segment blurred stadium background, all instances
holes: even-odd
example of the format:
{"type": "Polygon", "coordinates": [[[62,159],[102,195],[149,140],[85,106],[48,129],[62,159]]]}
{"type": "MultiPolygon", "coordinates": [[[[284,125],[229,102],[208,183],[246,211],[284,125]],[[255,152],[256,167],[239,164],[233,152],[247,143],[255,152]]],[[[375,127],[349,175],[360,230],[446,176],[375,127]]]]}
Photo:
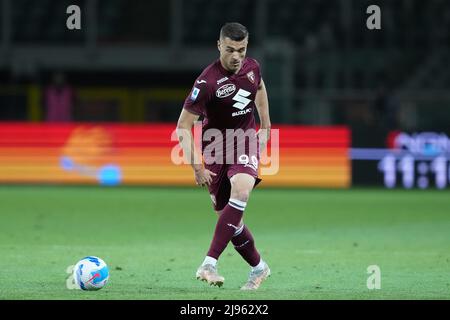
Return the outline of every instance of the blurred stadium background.
{"type": "MultiPolygon", "coordinates": [[[[158,187],[147,191],[163,198],[167,186],[194,186],[190,167],[173,165],[169,155],[176,142],[170,139],[184,99],[188,95],[194,80],[204,67],[218,57],[216,42],[220,27],[226,22],[237,21],[247,26],[250,32],[249,55],[260,61],[268,90],[273,128],[280,128],[280,170],[278,175],[265,177],[261,187],[291,187],[287,194],[306,202],[316,229],[326,220],[332,224],[353,226],[354,221],[378,223],[362,213],[380,214],[380,230],[367,240],[368,245],[383,252],[390,248],[384,237],[391,232],[399,232],[390,241],[411,245],[411,232],[427,240],[422,249],[436,252],[436,261],[423,256],[410,258],[442,266],[441,259],[448,259],[449,238],[445,230],[450,224],[447,188],[450,181],[450,2],[445,0],[336,0],[332,1],[318,0],[172,0],[168,1],[126,0],[0,0],[0,172],[3,236],[3,254],[15,262],[13,252],[15,225],[27,231],[25,239],[34,243],[60,244],[64,242],[55,232],[44,241],[45,215],[67,210],[76,215],[76,201],[67,206],[53,193],[66,192],[90,198],[85,189],[76,187],[40,189],[41,184],[110,185],[136,185],[158,187]],[[66,8],[74,3],[82,9],[82,30],[68,30],[66,8]],[[367,7],[373,3],[381,7],[381,30],[366,29],[367,7]],[[337,199],[316,208],[313,202],[334,193],[304,190],[317,187],[334,190],[340,188],[346,204],[337,199]],[[20,202],[21,194],[32,198],[37,212],[25,209],[20,202]],[[351,205],[357,198],[367,202],[367,210],[351,205]],[[341,219],[332,215],[336,207],[341,205],[349,211],[340,209],[341,219]],[[23,222],[36,217],[38,228],[23,222]],[[407,214],[413,207],[431,211],[407,214]],[[384,188],[420,189],[403,192],[384,188]],[[357,190],[358,186],[376,187],[367,191],[357,190]],[[381,229],[390,223],[399,229],[381,229]],[[314,210],[325,219],[313,218],[314,210]],[[22,184],[38,186],[17,187],[22,184]]],[[[119,233],[120,216],[124,211],[131,216],[136,213],[119,205],[106,213],[92,212],[95,221],[116,217],[111,229],[119,233]]],[[[194,193],[204,211],[211,211],[206,193],[185,188],[175,192],[181,198],[194,193]]],[[[252,220],[265,245],[275,238],[267,224],[252,220]]],[[[24,288],[16,295],[6,275],[1,279],[11,287],[1,297],[37,297],[24,288]]],[[[147,204],[142,203],[138,210],[165,208],[163,202],[151,195],[147,204]]],[[[432,290],[440,280],[433,278],[424,297],[443,297],[446,290],[432,290]]],[[[272,297],[300,298],[285,285],[282,290],[272,297]]],[[[86,246],[91,245],[88,230],[79,235],[68,233],[86,246]]],[[[336,232],[337,246],[348,242],[355,251],[360,241],[341,238],[336,232]]],[[[412,278],[404,283],[395,298],[408,296],[407,287],[415,282],[412,278]]],[[[55,216],[50,225],[57,228],[72,220],[55,216]]],[[[212,218],[201,240],[206,246],[213,223],[212,218]]],[[[188,243],[197,259],[191,261],[195,266],[203,251],[188,243]]],[[[114,262],[114,255],[99,244],[98,251],[114,262]]],[[[280,190],[264,189],[269,199],[277,199],[280,190]]],[[[115,234],[99,231],[107,237],[106,246],[114,242],[115,234]]],[[[301,247],[305,239],[291,235],[293,243],[301,247]]],[[[292,200],[290,209],[296,212],[302,205],[292,200]]],[[[259,200],[261,210],[268,206],[262,195],[259,200]]],[[[304,262],[312,252],[299,252],[304,262]]],[[[157,213],[154,222],[166,223],[157,213]]],[[[79,246],[75,254],[87,255],[79,246]]],[[[121,194],[130,197],[134,199],[129,189],[121,194]]],[[[96,203],[99,212],[105,203],[96,203]]],[[[358,231],[353,239],[365,236],[358,231]]],[[[366,270],[362,267],[363,288],[366,270]]],[[[311,280],[311,288],[317,288],[315,280],[311,280]]],[[[280,232],[289,228],[281,223],[280,232]]],[[[308,218],[301,221],[307,229],[308,218]]],[[[102,199],[103,190],[96,189],[102,199]]]]}
{"type": "MultiPolygon", "coordinates": [[[[0,91],[0,111],[1,129],[15,136],[15,141],[3,134],[2,147],[31,143],[30,136],[41,145],[51,141],[39,134],[26,134],[23,126],[7,127],[8,122],[41,124],[44,131],[48,122],[139,124],[151,129],[155,124],[168,123],[171,129],[177,118],[183,101],[190,89],[193,81],[205,65],[218,57],[215,43],[220,26],[227,21],[240,21],[251,30],[250,55],[260,60],[270,91],[271,116],[275,124],[319,126],[339,126],[349,129],[348,141],[332,141],[328,133],[323,141],[317,136],[298,144],[296,148],[307,147],[342,148],[386,148],[394,146],[395,137],[388,142],[388,134],[432,132],[448,134],[450,115],[449,100],[450,70],[449,39],[450,10],[448,2],[439,0],[425,2],[408,0],[377,1],[382,10],[382,30],[366,29],[366,9],[372,2],[347,0],[335,1],[224,1],[183,0],[161,1],[136,1],[132,4],[119,0],[59,1],[1,0],[0,91]],[[65,9],[71,4],[78,4],[82,9],[82,30],[69,30],[64,26],[68,15],[65,9]],[[67,86],[60,99],[53,89],[58,84],[67,86]],[[21,137],[14,130],[24,130],[21,137]]],[[[361,161],[353,164],[354,175],[337,155],[335,161],[315,172],[336,177],[327,182],[299,181],[298,185],[330,185],[351,186],[351,176],[354,184],[380,184],[380,170],[361,161]]],[[[439,145],[445,154],[449,149],[447,136],[437,136],[411,140],[439,145]]],[[[67,128],[52,134],[54,146],[64,145],[73,132],[67,128]]],[[[170,163],[160,159],[151,159],[156,167],[166,165],[167,172],[183,175],[179,167],[169,169],[170,163]]],[[[141,147],[163,147],[160,140],[152,145],[148,132],[143,134],[141,147]]],[[[0,181],[13,181],[13,177],[3,167],[0,181]]],[[[136,143],[135,133],[130,133],[129,138],[123,137],[123,147],[132,140],[136,143]]],[[[143,180],[139,183],[157,184],[165,182],[160,179],[143,180]]],[[[295,186],[298,177],[285,183],[295,186]]],[[[301,151],[288,159],[301,158],[301,151]]],[[[17,158],[10,158],[9,162],[18,165],[17,158]]],[[[149,149],[140,154],[152,157],[149,149]]],[[[103,131],[104,139],[108,139],[108,133],[103,131]]],[[[364,153],[361,159],[371,157],[364,153]]],[[[183,178],[178,183],[187,184],[183,178]]]]}

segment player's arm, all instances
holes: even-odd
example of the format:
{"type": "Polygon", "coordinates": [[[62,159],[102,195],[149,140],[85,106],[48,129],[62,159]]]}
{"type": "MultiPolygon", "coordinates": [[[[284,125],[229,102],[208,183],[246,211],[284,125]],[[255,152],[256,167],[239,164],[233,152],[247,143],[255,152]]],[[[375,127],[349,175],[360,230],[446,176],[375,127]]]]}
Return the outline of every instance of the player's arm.
{"type": "Polygon", "coordinates": [[[176,130],[178,138],[184,154],[194,170],[195,178],[197,184],[203,186],[212,182],[212,176],[217,175],[204,168],[202,162],[202,158],[195,146],[191,131],[194,124],[200,116],[190,112],[183,108],[178,121],[176,130]]]}
{"type": "MultiPolygon", "coordinates": [[[[263,80],[262,78],[256,94],[255,101],[260,121],[260,129],[258,132],[261,144],[264,148],[270,137],[270,132],[271,124],[269,112],[269,105],[267,91],[263,80]]],[[[262,152],[262,148],[260,151],[262,152]]]]}

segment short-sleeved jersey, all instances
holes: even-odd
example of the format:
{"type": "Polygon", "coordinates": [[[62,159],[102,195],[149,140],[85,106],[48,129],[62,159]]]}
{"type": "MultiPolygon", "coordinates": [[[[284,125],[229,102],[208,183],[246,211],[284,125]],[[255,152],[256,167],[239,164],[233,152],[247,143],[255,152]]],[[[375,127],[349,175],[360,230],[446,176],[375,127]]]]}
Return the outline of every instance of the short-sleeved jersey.
{"type": "MultiPolygon", "coordinates": [[[[192,113],[203,116],[203,123],[202,123],[203,135],[209,129],[219,129],[225,137],[226,129],[241,129],[245,131],[251,129],[255,130],[256,126],[255,115],[255,97],[262,78],[259,64],[255,59],[249,58],[245,58],[238,73],[235,74],[224,69],[219,60],[217,60],[204,69],[204,70],[196,80],[192,89],[183,106],[186,110],[192,113]]],[[[208,145],[215,142],[202,141],[203,150],[208,145]]]]}

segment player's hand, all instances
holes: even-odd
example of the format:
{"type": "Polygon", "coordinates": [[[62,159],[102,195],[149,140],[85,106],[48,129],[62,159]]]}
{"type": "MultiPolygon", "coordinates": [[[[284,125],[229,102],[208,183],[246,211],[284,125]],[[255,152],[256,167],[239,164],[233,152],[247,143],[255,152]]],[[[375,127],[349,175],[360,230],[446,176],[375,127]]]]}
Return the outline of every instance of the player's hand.
{"type": "Polygon", "coordinates": [[[198,168],[200,169],[195,169],[194,172],[195,176],[196,184],[200,186],[210,185],[213,179],[213,175],[214,176],[218,175],[204,168],[198,168]]]}
{"type": "Polygon", "coordinates": [[[260,151],[259,149],[260,154],[264,151],[270,138],[270,128],[260,128],[256,134],[259,140],[259,145],[260,151]]]}

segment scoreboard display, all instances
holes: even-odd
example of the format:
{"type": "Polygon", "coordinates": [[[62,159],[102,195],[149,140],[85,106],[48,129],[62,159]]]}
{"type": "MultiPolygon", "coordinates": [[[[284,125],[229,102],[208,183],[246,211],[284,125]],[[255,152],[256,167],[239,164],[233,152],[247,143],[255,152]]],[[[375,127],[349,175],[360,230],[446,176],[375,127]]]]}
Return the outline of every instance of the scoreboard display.
{"type": "Polygon", "coordinates": [[[396,187],[398,185],[408,189],[415,187],[415,186],[422,189],[433,187],[440,189],[446,188],[450,181],[450,176],[449,171],[450,167],[450,163],[446,157],[440,156],[433,159],[420,158],[416,158],[412,155],[406,155],[399,157],[392,155],[385,155],[378,164],[378,169],[382,174],[385,187],[390,188],[396,187]]]}
{"type": "MultiPolygon", "coordinates": [[[[411,133],[401,132],[390,132],[387,137],[386,148],[374,149],[355,148],[351,149],[351,157],[354,162],[353,176],[366,174],[358,169],[357,161],[362,161],[371,162],[372,172],[377,172],[376,185],[381,183],[387,188],[394,188],[396,187],[408,189],[414,188],[425,189],[431,188],[444,189],[450,185],[450,140],[446,133],[428,132],[411,133]]],[[[364,168],[367,170],[368,166],[364,168]]]]}

